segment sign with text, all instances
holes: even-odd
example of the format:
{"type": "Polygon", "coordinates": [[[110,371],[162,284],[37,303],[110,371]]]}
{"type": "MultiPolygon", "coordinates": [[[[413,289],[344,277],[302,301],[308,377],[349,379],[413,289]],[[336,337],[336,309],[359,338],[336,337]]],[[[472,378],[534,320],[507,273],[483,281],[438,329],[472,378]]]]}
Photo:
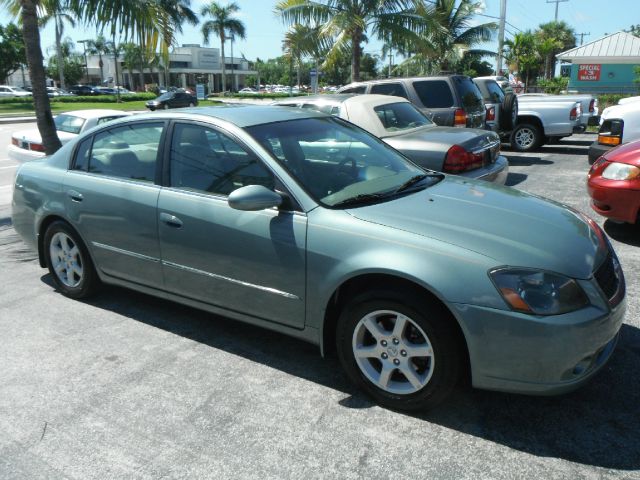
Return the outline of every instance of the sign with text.
{"type": "Polygon", "coordinates": [[[578,81],[600,81],[601,64],[580,64],[578,71],[578,81]]]}

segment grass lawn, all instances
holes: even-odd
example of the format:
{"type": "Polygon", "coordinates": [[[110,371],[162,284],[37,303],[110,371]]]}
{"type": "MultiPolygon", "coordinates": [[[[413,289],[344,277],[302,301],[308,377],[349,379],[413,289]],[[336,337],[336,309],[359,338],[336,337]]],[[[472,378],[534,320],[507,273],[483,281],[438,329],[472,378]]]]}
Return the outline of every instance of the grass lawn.
{"type": "MultiPolygon", "coordinates": [[[[145,101],[132,101],[130,102],[117,103],[93,102],[82,102],[72,103],[52,102],[51,105],[53,114],[61,113],[74,110],[99,109],[111,109],[129,111],[145,111],[145,101]]],[[[22,116],[35,115],[34,109],[29,104],[9,103],[0,103],[0,116],[22,116]]],[[[199,102],[199,106],[206,106],[219,105],[220,103],[214,101],[204,100],[199,102]]]]}

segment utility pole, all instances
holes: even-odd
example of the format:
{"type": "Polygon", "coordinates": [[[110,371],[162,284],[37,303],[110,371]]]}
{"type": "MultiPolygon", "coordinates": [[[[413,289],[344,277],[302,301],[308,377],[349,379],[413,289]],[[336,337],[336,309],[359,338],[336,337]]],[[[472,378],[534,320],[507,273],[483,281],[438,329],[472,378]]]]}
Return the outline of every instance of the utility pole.
{"type": "Polygon", "coordinates": [[[504,40],[504,36],[506,16],[506,0],[501,0],[500,11],[499,36],[498,34],[498,51],[496,69],[496,75],[501,75],[502,69],[503,56],[504,40]]]}
{"type": "Polygon", "coordinates": [[[583,44],[583,40],[584,36],[588,36],[591,34],[589,33],[578,33],[575,35],[579,35],[581,38],[580,43],[581,47],[583,44]]]}
{"type": "Polygon", "coordinates": [[[570,0],[547,0],[547,3],[554,3],[556,4],[555,9],[555,17],[554,21],[557,22],[558,20],[558,4],[562,2],[566,2],[570,0]]]}

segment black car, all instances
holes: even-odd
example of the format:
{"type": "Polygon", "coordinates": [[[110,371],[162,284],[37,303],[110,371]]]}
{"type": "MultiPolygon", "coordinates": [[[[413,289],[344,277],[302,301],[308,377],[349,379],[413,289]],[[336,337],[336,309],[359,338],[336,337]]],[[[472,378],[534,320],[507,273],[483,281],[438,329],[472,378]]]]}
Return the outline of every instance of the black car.
{"type": "Polygon", "coordinates": [[[447,126],[481,128],[485,128],[485,119],[486,113],[483,99],[481,93],[469,77],[464,75],[442,75],[431,77],[396,78],[353,83],[340,88],[337,93],[376,94],[390,95],[404,97],[415,105],[435,123],[440,126],[447,126]]]}
{"type": "Polygon", "coordinates": [[[101,95],[102,93],[93,86],[87,85],[75,85],[69,88],[69,92],[81,96],[90,96],[101,95]]]}
{"type": "Polygon", "coordinates": [[[164,109],[198,106],[198,101],[196,97],[186,92],[166,92],[157,97],[156,99],[146,102],[146,107],[152,111],[159,109],[164,109]]]}

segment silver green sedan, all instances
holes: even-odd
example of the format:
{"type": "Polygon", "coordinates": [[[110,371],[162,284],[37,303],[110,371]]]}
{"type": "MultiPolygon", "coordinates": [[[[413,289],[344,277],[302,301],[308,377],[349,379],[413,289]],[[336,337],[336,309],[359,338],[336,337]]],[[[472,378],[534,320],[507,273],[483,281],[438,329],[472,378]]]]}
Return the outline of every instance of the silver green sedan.
{"type": "Polygon", "coordinates": [[[460,379],[469,377],[474,387],[531,394],[558,394],[576,388],[596,373],[613,353],[625,310],[625,285],[622,271],[606,235],[592,220],[569,208],[513,189],[421,169],[387,144],[344,120],[312,111],[263,106],[190,109],[130,117],[94,129],[69,142],[53,156],[24,164],[16,175],[12,221],[17,232],[39,253],[40,266],[48,268],[60,292],[74,299],[88,296],[102,283],[120,285],[288,334],[319,345],[323,354],[335,350],[348,377],[382,405],[405,410],[426,409],[445,399],[460,379]]]}

